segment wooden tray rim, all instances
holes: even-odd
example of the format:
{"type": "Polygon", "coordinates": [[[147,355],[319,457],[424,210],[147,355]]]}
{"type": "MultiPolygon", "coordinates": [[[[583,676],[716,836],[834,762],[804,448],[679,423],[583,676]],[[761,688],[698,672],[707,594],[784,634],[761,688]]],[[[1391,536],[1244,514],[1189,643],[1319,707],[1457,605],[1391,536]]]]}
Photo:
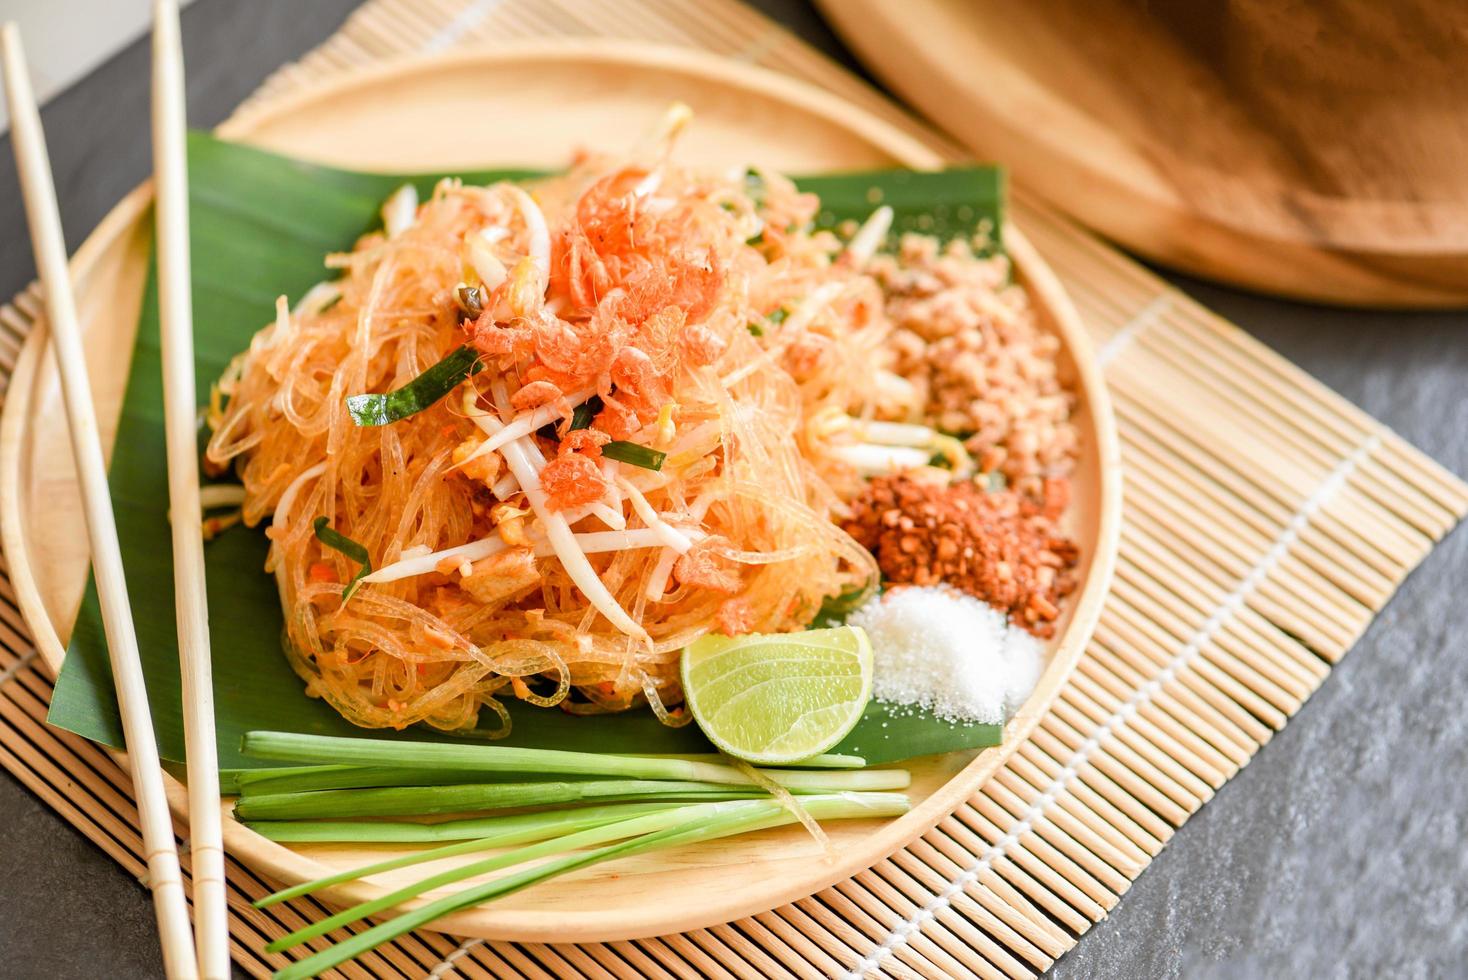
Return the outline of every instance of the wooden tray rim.
{"type": "MultiPolygon", "coordinates": [[[[1005,228],[1006,243],[1018,273],[1039,304],[1045,305],[1073,360],[1078,391],[1089,409],[1099,468],[1096,548],[1066,629],[1035,692],[1006,727],[1004,744],[983,752],[903,817],[883,825],[859,847],[845,848],[836,862],[809,861],[805,871],[750,895],[747,890],[728,895],[680,896],[680,902],[586,912],[476,908],[441,919],[428,928],[451,934],[528,942],[607,942],[684,932],[757,914],[810,895],[864,871],[921,836],[979,789],[1027,738],[1071,674],[1094,629],[1111,581],[1120,535],[1121,501],[1120,453],[1109,397],[1086,330],[1057,277],[1013,224],[1005,228]]],[[[451,53],[390,59],[243,112],[216,129],[219,136],[243,141],[258,128],[315,102],[326,101],[355,88],[482,61],[535,63],[547,59],[565,59],[687,74],[785,101],[847,129],[917,170],[941,167],[944,160],[920,142],[835,95],[784,75],[690,48],[601,38],[597,39],[541,39],[465,47],[451,53]]],[[[41,599],[25,545],[18,492],[27,414],[49,338],[44,318],[35,323],[16,364],[0,417],[0,540],[21,611],[30,626],[39,655],[54,675],[66,651],[41,599]]],[[[226,850],[247,864],[281,881],[297,882],[329,872],[326,867],[250,831],[228,816],[228,802],[222,802],[226,850]]],[[[88,237],[69,264],[74,284],[83,289],[96,262],[150,213],[152,180],[130,191],[88,237]]],[[[322,891],[319,896],[337,906],[364,901],[384,893],[381,886],[356,882],[322,891]]],[[[187,794],[183,783],[165,774],[170,803],[179,819],[187,820],[187,794]]],[[[108,750],[126,768],[130,764],[124,751],[108,750]]]]}

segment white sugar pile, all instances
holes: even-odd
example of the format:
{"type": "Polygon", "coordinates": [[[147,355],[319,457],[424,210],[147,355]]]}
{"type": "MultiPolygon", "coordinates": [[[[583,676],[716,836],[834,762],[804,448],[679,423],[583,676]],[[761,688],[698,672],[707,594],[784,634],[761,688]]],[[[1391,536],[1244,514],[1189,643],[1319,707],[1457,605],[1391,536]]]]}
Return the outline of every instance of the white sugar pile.
{"type": "Polygon", "coordinates": [[[1044,668],[1041,644],[1031,633],[1009,625],[1005,613],[982,601],[947,587],[899,587],[870,600],[848,617],[847,624],[862,627],[870,638],[874,656],[874,697],[881,701],[920,706],[947,720],[998,723],[1026,701],[1044,668]]]}

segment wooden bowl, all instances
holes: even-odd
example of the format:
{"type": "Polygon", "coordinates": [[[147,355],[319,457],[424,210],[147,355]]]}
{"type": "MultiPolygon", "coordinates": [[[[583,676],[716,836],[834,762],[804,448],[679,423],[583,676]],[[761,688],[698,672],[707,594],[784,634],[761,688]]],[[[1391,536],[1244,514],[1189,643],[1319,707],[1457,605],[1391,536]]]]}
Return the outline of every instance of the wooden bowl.
{"type": "MultiPolygon", "coordinates": [[[[828,94],[781,76],[691,51],[617,42],[541,42],[404,62],[356,74],[235,119],[220,134],[297,156],[366,169],[427,170],[491,164],[562,165],[575,146],[623,146],[677,99],[692,105],[697,117],[679,146],[680,160],[713,164],[749,160],[793,172],[894,165],[937,167],[939,158],[911,138],[828,94]]],[[[912,812],[893,822],[831,823],[838,859],[829,864],[804,831],[788,829],[635,857],[566,877],[439,921],[433,928],[464,935],[527,941],[614,941],[704,927],[777,907],[853,875],[907,844],[972,794],[1025,738],[1079,658],[1097,618],[1111,573],[1119,530],[1119,467],[1111,411],[1081,323],[1049,270],[1017,229],[1006,240],[1046,327],[1064,338],[1066,368],[1076,380],[1082,438],[1073,533],[1082,546],[1084,583],[1067,611],[1046,672],[1031,700],[1009,723],[1003,747],[915,761],[912,812]]],[[[43,658],[58,669],[88,571],[81,534],[54,531],[79,528],[79,507],[55,372],[40,325],[28,340],[10,387],[0,428],[0,514],[12,580],[43,658]]],[[[87,240],[71,264],[104,439],[111,444],[120,407],[148,258],[151,190],[146,184],[128,196],[87,240]]],[[[226,815],[225,842],[231,854],[279,880],[295,883],[383,857],[394,849],[381,846],[282,846],[259,837],[226,815]]],[[[335,888],[323,894],[336,904],[382,895],[384,884],[422,876],[422,868],[335,888]]],[[[185,789],[170,779],[171,803],[183,810],[185,789]]]]}
{"type": "Polygon", "coordinates": [[[1129,0],[1054,0],[1044,3],[972,3],[965,0],[822,0],[825,14],[871,68],[895,90],[979,155],[1009,164],[1027,187],[1103,234],[1157,261],[1203,276],[1280,295],[1327,302],[1390,307],[1468,306],[1468,116],[1461,110],[1468,93],[1468,7],[1439,0],[1399,0],[1390,4],[1275,3],[1270,0],[1145,4],[1129,0]]]}

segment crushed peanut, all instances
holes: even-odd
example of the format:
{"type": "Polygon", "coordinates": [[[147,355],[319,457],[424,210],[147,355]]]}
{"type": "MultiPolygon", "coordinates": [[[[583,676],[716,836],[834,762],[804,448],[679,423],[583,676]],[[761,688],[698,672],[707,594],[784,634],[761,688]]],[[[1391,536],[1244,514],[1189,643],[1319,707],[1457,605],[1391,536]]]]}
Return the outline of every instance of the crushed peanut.
{"type": "Polygon", "coordinates": [[[876,255],[867,269],[883,286],[886,312],[895,328],[887,343],[894,373],[910,382],[923,417],[941,430],[961,436],[981,472],[1001,472],[1020,493],[1037,497],[1046,477],[1069,476],[1077,450],[1077,432],[1070,420],[1075,398],[1056,362],[1061,340],[1038,323],[1026,290],[1010,281],[1010,260],[1002,255],[976,261],[972,244],[958,239],[942,247],[931,237],[904,235],[897,255],[876,255]]]}

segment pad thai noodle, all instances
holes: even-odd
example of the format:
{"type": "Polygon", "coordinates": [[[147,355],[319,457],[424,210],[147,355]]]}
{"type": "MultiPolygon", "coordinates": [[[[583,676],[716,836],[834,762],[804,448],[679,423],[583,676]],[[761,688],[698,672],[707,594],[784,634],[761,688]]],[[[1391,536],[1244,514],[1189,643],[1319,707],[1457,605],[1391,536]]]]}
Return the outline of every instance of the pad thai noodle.
{"type": "Polygon", "coordinates": [[[589,715],[647,705],[667,724],[681,724],[678,653],[701,634],[801,630],[835,597],[856,604],[878,586],[877,561],[841,527],[866,477],[943,462],[945,475],[972,469],[963,445],[920,424],[919,392],[896,374],[881,280],[867,268],[889,230],[886,208],[847,237],[812,229],[819,202],[779,174],[742,168],[724,173],[680,167],[669,153],[685,115],[675,111],[641,152],[616,157],[582,154],[564,175],[526,184],[441,181],[422,202],[408,185],[383,205],[383,227],[326,262],[339,275],[278,312],[218,382],[206,462],[217,471],[233,465],[244,487],[244,522],[268,522],[269,560],[285,611],[287,657],[313,693],[359,726],[507,733],[510,699],[589,715]]]}

